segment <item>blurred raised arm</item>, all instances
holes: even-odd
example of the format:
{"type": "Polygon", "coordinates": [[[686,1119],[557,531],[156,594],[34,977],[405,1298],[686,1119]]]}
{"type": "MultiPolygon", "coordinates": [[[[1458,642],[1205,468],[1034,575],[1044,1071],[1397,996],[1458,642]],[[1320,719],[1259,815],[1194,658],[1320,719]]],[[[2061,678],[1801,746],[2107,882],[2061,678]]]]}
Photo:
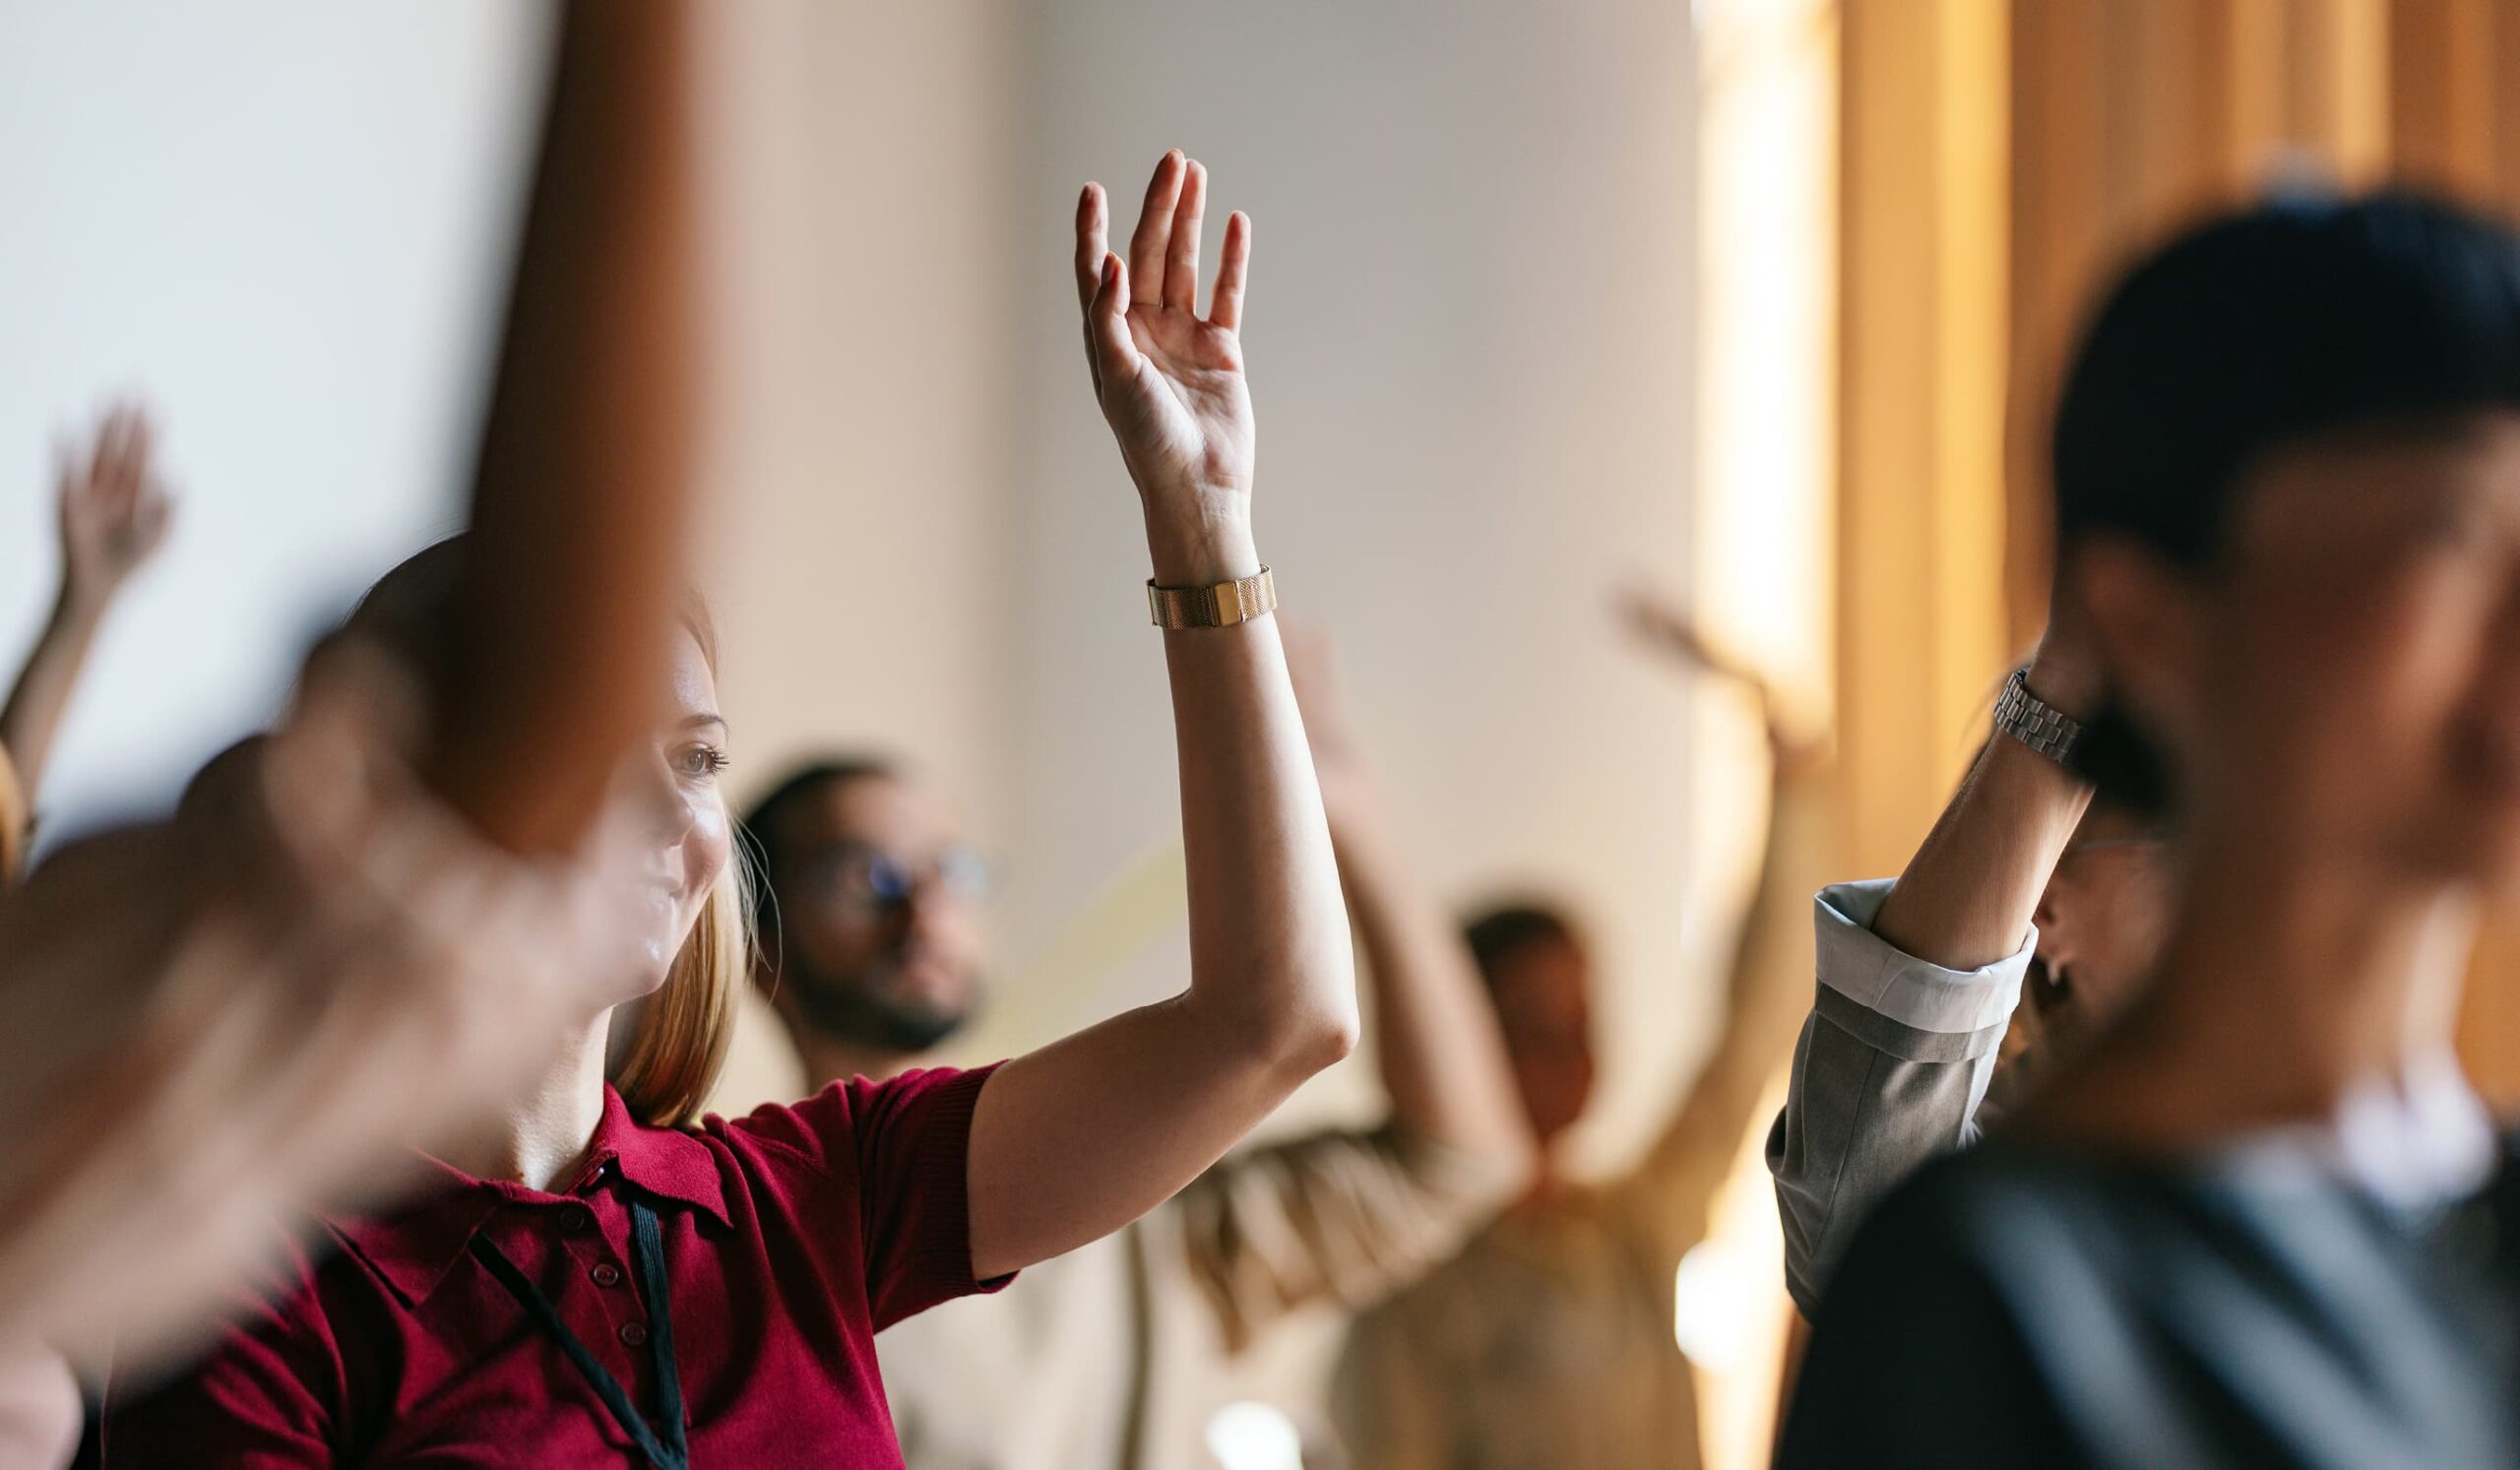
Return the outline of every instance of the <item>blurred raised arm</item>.
{"type": "MultiPolygon", "coordinates": [[[[15,1122],[0,1153],[0,1342],[30,1335],[84,1357],[114,1341],[119,1368],[198,1326],[272,1244],[278,1215],[391,1185],[403,1146],[448,1142],[507,1098],[588,1001],[622,926],[598,863],[564,857],[598,827],[607,780],[646,728],[676,590],[695,401],[688,46],[696,0],[572,0],[561,13],[557,68],[479,465],[464,636],[425,702],[400,667],[351,641],[320,650],[281,730],[213,763],[174,820],[107,834],[66,849],[0,909],[0,1113],[15,1122]],[[415,710],[437,715],[425,760],[415,710]]],[[[146,464],[146,438],[135,423],[106,435],[115,464],[146,464]]]]}
{"type": "Polygon", "coordinates": [[[620,755],[647,726],[678,591],[705,362],[695,211],[693,0],[572,0],[563,8],[557,61],[475,478],[457,676],[439,694],[444,716],[432,783],[493,839],[520,852],[557,851],[588,829],[620,755]]]}
{"type": "Polygon", "coordinates": [[[0,713],[0,743],[15,766],[27,801],[35,802],[54,739],[100,626],[130,577],[155,554],[165,539],[171,503],[153,457],[153,427],[145,412],[125,403],[107,412],[86,451],[64,444],[57,457],[57,523],[61,561],[60,583],[51,611],[0,713]]]}

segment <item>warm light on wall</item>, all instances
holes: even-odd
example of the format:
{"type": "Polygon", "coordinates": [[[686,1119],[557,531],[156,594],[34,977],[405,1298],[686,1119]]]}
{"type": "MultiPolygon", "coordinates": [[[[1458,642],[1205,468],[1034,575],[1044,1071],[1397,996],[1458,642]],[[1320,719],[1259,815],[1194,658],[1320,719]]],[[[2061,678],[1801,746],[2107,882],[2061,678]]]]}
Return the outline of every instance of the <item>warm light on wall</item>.
{"type": "MultiPolygon", "coordinates": [[[[1799,717],[1826,720],[1834,677],[1834,489],[1837,450],[1837,10],[1833,0],[1696,0],[1698,69],[1696,527],[1693,608],[1712,641],[1767,673],[1799,717]]],[[[1710,1236],[1684,1259],[1674,1287],[1677,1336],[1699,1373],[1701,1438],[1709,1470],[1743,1470],[1768,1463],[1786,1320],[1777,1216],[1755,1127],[1716,1202],[1710,1236]]],[[[1765,783],[1742,776],[1759,765],[1758,739],[1729,702],[1701,701],[1695,863],[1707,892],[1744,892],[1756,849],[1741,836],[1761,829],[1765,783]]]]}

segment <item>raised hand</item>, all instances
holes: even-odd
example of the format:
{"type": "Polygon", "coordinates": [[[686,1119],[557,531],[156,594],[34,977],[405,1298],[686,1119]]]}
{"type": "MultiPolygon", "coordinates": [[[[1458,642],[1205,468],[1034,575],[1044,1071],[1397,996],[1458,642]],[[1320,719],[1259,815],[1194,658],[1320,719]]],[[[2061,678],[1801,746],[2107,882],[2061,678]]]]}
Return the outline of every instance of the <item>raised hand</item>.
{"type": "Polygon", "coordinates": [[[1141,496],[1159,582],[1180,587],[1249,576],[1259,568],[1249,529],[1254,460],[1254,421],[1238,336],[1251,243],[1250,221],[1237,211],[1228,220],[1207,317],[1197,314],[1198,271],[1207,185],[1205,167],[1173,151],[1156,168],[1125,262],[1108,247],[1108,203],[1100,184],[1087,184],[1078,204],[1076,269],[1089,362],[1098,399],[1141,496]]]}
{"type": "Polygon", "coordinates": [[[101,610],[128,578],[163,544],[172,505],[152,460],[153,427],[145,412],[126,402],[107,412],[84,457],[66,446],[59,455],[58,521],[63,562],[63,600],[82,608],[101,610]]]}
{"type": "Polygon", "coordinates": [[[1640,583],[1629,587],[1616,598],[1616,614],[1642,644],[1692,671],[1713,675],[1741,685],[1758,700],[1778,777],[1806,775],[1823,768],[1831,756],[1831,741],[1825,733],[1811,733],[1790,714],[1771,681],[1753,668],[1712,646],[1693,617],[1670,599],[1640,583]]]}
{"type": "Polygon", "coordinates": [[[1674,601],[1639,583],[1621,591],[1614,606],[1618,616],[1640,643],[1691,671],[1739,681],[1764,698],[1767,692],[1764,681],[1747,668],[1713,648],[1692,616],[1674,601]]]}

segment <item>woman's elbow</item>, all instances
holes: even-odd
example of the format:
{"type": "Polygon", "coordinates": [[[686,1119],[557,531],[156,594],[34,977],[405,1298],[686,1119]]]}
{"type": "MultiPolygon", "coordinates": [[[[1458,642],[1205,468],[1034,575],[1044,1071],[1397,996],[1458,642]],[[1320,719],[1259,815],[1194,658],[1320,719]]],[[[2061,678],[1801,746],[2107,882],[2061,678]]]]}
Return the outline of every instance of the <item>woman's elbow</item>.
{"type": "Polygon", "coordinates": [[[1290,1069],[1307,1077],[1349,1058],[1360,1044],[1361,1024],[1355,1007],[1352,1002],[1344,1007],[1325,1007],[1325,1013],[1309,1019],[1281,1045],[1280,1059],[1290,1069]]]}
{"type": "Polygon", "coordinates": [[[1353,1054],[1360,1043],[1361,1023],[1356,1000],[1353,962],[1343,961],[1325,966],[1326,972],[1300,989],[1292,1002],[1275,1007],[1258,1025],[1255,1051],[1270,1071],[1283,1074],[1297,1082],[1344,1060],[1353,1054]]]}

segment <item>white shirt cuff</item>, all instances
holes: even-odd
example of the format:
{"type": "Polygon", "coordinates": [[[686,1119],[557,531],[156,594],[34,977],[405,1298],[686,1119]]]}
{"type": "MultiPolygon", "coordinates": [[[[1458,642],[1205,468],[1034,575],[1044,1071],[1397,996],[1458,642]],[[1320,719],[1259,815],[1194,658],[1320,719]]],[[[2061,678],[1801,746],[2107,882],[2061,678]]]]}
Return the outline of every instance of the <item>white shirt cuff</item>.
{"type": "Polygon", "coordinates": [[[1926,1032],[1968,1035],[2007,1021],[2018,1001],[2020,989],[2038,939],[2034,928],[2018,953],[1980,969],[1964,972],[1942,968],[1904,953],[1874,934],[1871,927],[1895,880],[1883,879],[1835,884],[1821,890],[1815,900],[1815,931],[1818,983],[1892,1021],[1926,1032]]]}

